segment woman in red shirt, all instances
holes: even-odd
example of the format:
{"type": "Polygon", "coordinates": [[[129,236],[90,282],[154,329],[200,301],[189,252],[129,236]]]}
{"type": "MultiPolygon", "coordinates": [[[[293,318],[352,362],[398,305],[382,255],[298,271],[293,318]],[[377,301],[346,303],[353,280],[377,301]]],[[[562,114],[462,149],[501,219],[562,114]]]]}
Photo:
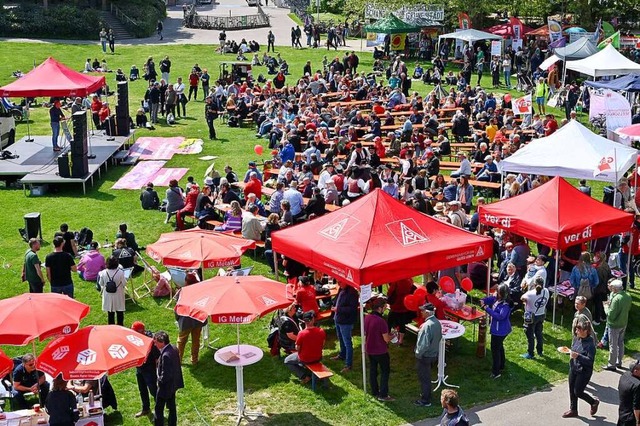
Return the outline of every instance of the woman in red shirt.
{"type": "Polygon", "coordinates": [[[404,302],[405,297],[413,293],[414,287],[413,280],[410,278],[402,280],[389,283],[389,286],[387,295],[390,307],[390,311],[388,317],[389,329],[398,328],[398,345],[402,345],[404,335],[406,332],[406,325],[416,316],[416,312],[410,311],[405,307],[404,302]]]}
{"type": "Polygon", "coordinates": [[[103,105],[100,99],[97,95],[94,95],[92,101],[91,106],[92,118],[94,125],[95,129],[100,129],[100,125],[101,121],[99,117],[99,114],[101,110],[103,105]]]}
{"type": "Polygon", "coordinates": [[[378,157],[382,159],[386,157],[386,149],[382,141],[382,138],[378,136],[374,140],[375,150],[378,157]]]}
{"type": "Polygon", "coordinates": [[[427,296],[426,298],[427,302],[433,304],[436,309],[435,315],[438,320],[445,320],[445,314],[444,310],[446,305],[440,298],[439,295],[441,292],[439,287],[437,283],[433,281],[429,281],[426,285],[427,292],[427,296]]]}
{"type": "Polygon", "coordinates": [[[189,76],[189,93],[188,98],[189,102],[191,99],[192,93],[195,101],[196,99],[197,101],[198,84],[199,86],[200,77],[197,72],[195,68],[193,68],[189,76]]]}
{"type": "Polygon", "coordinates": [[[310,277],[306,276],[302,276],[298,277],[299,281],[298,286],[299,287],[296,293],[296,303],[301,306],[303,312],[313,311],[317,314],[319,313],[319,309],[318,304],[316,298],[316,291],[311,281],[310,277]]]}

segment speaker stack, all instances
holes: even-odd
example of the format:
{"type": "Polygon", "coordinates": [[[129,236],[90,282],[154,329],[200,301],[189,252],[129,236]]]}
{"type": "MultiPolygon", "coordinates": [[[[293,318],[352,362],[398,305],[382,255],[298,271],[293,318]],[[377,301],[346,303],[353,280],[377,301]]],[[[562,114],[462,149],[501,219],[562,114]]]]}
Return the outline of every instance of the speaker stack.
{"type": "Polygon", "coordinates": [[[127,81],[117,83],[117,100],[115,121],[116,129],[115,135],[120,136],[128,136],[130,133],[130,127],[128,85],[127,81]]]}
{"type": "Polygon", "coordinates": [[[89,173],[88,158],[88,147],[87,124],[87,119],[85,110],[73,114],[73,140],[71,144],[71,178],[80,178],[84,177],[89,173]]]}
{"type": "Polygon", "coordinates": [[[66,153],[61,154],[57,159],[58,165],[58,175],[63,178],[69,178],[71,177],[71,173],[68,153],[64,152],[66,153]]]}

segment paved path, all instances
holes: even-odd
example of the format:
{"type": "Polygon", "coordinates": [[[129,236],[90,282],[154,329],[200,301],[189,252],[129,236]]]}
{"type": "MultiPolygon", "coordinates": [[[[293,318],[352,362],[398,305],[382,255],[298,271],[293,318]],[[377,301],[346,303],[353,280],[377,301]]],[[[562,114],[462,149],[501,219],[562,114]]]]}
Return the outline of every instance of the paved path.
{"type": "MultiPolygon", "coordinates": [[[[203,44],[218,45],[218,39],[219,31],[187,28],[183,26],[183,15],[182,6],[167,7],[167,17],[164,22],[164,38],[162,42],[156,35],[147,38],[116,41],[116,45],[137,45],[203,44]]],[[[264,12],[269,15],[271,27],[260,28],[247,30],[227,31],[227,39],[239,42],[244,37],[247,41],[256,40],[262,47],[267,45],[267,35],[269,30],[273,31],[276,38],[275,42],[276,46],[291,46],[290,30],[296,23],[288,17],[289,9],[275,7],[271,4],[267,7],[263,7],[264,12]]],[[[246,0],[217,0],[221,3],[213,5],[203,5],[198,7],[198,14],[205,15],[228,16],[230,12],[233,16],[257,14],[257,8],[247,6],[246,0]]],[[[98,41],[68,40],[13,38],[0,38],[1,41],[24,42],[60,43],[69,44],[98,44],[98,41]]],[[[360,50],[360,40],[347,40],[348,47],[339,48],[339,50],[360,50]]],[[[303,32],[302,43],[305,44],[306,38],[303,32]]],[[[367,43],[362,43],[365,49],[367,43]]]]}
{"type": "MultiPolygon", "coordinates": [[[[602,400],[595,418],[589,415],[589,408],[585,402],[579,399],[579,418],[564,419],[560,416],[569,408],[568,386],[566,381],[553,386],[551,388],[515,399],[486,406],[471,408],[467,413],[473,425],[500,426],[567,426],[588,424],[593,425],[616,425],[618,417],[618,384],[620,373],[604,371],[594,374],[586,391],[602,400]]],[[[416,426],[432,426],[439,425],[439,419],[428,419],[412,424],[416,426]]]]}

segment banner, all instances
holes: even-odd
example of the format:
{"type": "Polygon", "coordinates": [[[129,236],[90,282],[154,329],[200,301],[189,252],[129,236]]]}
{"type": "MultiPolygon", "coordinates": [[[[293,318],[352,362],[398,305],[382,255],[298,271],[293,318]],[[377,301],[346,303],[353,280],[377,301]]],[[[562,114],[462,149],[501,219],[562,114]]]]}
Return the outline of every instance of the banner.
{"type": "Polygon", "coordinates": [[[603,117],[606,119],[607,138],[612,138],[614,131],[619,128],[631,125],[631,106],[627,99],[619,93],[607,89],[603,90],[589,89],[590,97],[590,102],[589,119],[591,120],[603,117]]]}
{"type": "Polygon", "coordinates": [[[619,49],[620,47],[620,31],[617,31],[617,32],[613,34],[605,39],[599,44],[597,45],[598,49],[602,49],[606,47],[609,44],[613,45],[614,48],[619,49]]]}
{"type": "Polygon", "coordinates": [[[610,151],[600,159],[593,172],[593,177],[604,176],[608,176],[612,175],[615,176],[617,168],[616,161],[616,156],[615,149],[613,149],[610,151]]]}
{"type": "Polygon", "coordinates": [[[596,27],[595,31],[592,36],[592,42],[596,44],[598,44],[600,36],[602,32],[602,19],[600,19],[596,27]]]}
{"type": "Polygon", "coordinates": [[[381,33],[369,33],[368,31],[367,36],[366,47],[383,46],[384,42],[385,34],[381,33]]]}
{"type": "Polygon", "coordinates": [[[405,44],[406,34],[402,33],[404,34],[391,34],[390,50],[404,50],[405,48],[405,44]]]}
{"type": "Polygon", "coordinates": [[[562,37],[562,27],[559,22],[556,21],[548,18],[548,25],[550,41],[552,42],[556,41],[560,38],[562,37]]]}
{"type": "Polygon", "coordinates": [[[513,32],[513,39],[518,40],[522,38],[522,23],[518,18],[514,17],[510,17],[509,21],[513,32]]]}
{"type": "Polygon", "coordinates": [[[531,93],[525,96],[514,100],[513,105],[513,111],[515,115],[532,114],[532,98],[531,93]]]}
{"type": "Polygon", "coordinates": [[[468,14],[462,12],[458,14],[459,26],[460,29],[464,30],[472,28],[471,20],[468,14]]]}
{"type": "Polygon", "coordinates": [[[512,49],[517,52],[519,48],[523,47],[523,40],[521,39],[517,39],[519,40],[514,39],[513,41],[512,39],[512,49]]]}
{"type": "Polygon", "coordinates": [[[366,19],[378,20],[387,17],[391,12],[402,21],[413,24],[418,24],[424,26],[441,26],[445,16],[443,5],[434,4],[430,5],[421,4],[408,6],[404,6],[396,10],[379,7],[370,3],[365,5],[364,11],[364,15],[366,19]]]}
{"type": "Polygon", "coordinates": [[[593,41],[594,38],[596,33],[589,32],[585,32],[583,33],[569,33],[569,43],[572,43],[578,40],[583,37],[586,37],[593,41]]]}
{"type": "Polygon", "coordinates": [[[491,42],[491,56],[501,56],[502,54],[502,41],[500,40],[494,40],[492,41],[491,42]]]}

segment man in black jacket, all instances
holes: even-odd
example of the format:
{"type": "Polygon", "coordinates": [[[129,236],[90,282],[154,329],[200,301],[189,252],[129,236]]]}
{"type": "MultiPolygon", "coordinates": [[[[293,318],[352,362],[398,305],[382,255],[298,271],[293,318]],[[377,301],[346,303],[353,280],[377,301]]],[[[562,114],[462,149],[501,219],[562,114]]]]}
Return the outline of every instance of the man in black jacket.
{"type": "Polygon", "coordinates": [[[183,378],[181,369],[179,353],[170,343],[169,337],[167,333],[163,331],[159,331],[154,334],[154,343],[156,347],[160,352],[157,368],[157,379],[158,387],[154,412],[155,415],[154,426],[164,426],[164,408],[167,407],[169,411],[168,422],[168,426],[177,426],[176,393],[178,389],[184,388],[183,378]]]}
{"type": "MultiPolygon", "coordinates": [[[[150,414],[150,402],[149,393],[155,400],[157,392],[157,382],[156,365],[157,361],[160,356],[160,352],[157,347],[153,345],[143,365],[136,367],[136,379],[142,404],[142,408],[140,412],[136,413],[134,417],[138,418],[150,414]]],[[[154,337],[151,333],[145,329],[145,324],[139,321],[135,321],[131,326],[132,330],[150,337],[154,337]]]]}
{"type": "Polygon", "coordinates": [[[335,317],[336,331],[340,346],[340,353],[330,359],[335,360],[344,360],[345,366],[340,373],[347,373],[351,371],[353,360],[353,352],[352,331],[357,319],[359,302],[358,293],[353,287],[344,282],[340,282],[340,288],[333,308],[332,309],[335,313],[335,317]]]}

